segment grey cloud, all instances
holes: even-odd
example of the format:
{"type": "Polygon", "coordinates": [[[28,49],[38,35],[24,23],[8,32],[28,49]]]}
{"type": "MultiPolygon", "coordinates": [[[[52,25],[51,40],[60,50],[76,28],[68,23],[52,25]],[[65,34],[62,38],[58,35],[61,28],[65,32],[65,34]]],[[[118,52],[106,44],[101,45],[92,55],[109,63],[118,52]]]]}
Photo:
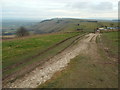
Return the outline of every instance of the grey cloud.
{"type": "Polygon", "coordinates": [[[77,2],[75,3],[70,3],[66,5],[69,7],[75,9],[85,9],[89,7],[91,5],[87,2],[77,2]]]}
{"type": "Polygon", "coordinates": [[[73,0],[3,0],[2,7],[2,11],[3,17],[22,17],[29,18],[27,17],[35,18],[58,17],[95,17],[93,16],[97,17],[99,16],[102,17],[106,16],[113,17],[117,17],[114,15],[117,15],[117,0],[109,0],[111,1],[105,0],[73,0]],[[104,2],[107,1],[109,2],[104,2]]]}
{"type": "Polygon", "coordinates": [[[93,5],[92,9],[100,10],[104,10],[102,11],[107,10],[112,10],[113,8],[113,3],[109,2],[100,2],[99,4],[93,5]]]}
{"type": "Polygon", "coordinates": [[[110,2],[101,2],[97,3],[89,2],[78,2],[71,4],[67,5],[68,7],[72,9],[82,10],[93,11],[91,12],[95,11],[99,11],[97,12],[102,11],[103,11],[103,12],[108,10],[112,10],[113,8],[113,4],[110,2]]]}

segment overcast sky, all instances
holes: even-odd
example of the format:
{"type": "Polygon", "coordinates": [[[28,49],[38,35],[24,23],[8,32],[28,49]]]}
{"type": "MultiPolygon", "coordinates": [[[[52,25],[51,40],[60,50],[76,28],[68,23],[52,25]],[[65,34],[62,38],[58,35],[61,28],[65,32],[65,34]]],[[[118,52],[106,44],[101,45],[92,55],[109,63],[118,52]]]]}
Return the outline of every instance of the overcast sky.
{"type": "Polygon", "coordinates": [[[113,19],[117,19],[118,15],[118,1],[120,0],[2,0],[2,17],[5,19],[9,18],[18,19],[40,19],[57,18],[90,18],[113,19]]]}

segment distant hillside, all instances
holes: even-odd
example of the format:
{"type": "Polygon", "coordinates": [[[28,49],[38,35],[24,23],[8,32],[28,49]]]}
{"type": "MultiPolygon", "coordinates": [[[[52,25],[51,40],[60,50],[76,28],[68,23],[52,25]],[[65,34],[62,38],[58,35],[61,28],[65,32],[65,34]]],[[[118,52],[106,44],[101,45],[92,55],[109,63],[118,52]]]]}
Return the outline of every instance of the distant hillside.
{"type": "Polygon", "coordinates": [[[120,22],[119,18],[118,20],[111,20],[114,22],[120,22]]]}
{"type": "Polygon", "coordinates": [[[2,23],[2,27],[0,27],[2,30],[2,32],[0,32],[0,36],[3,32],[3,35],[14,35],[17,29],[21,26],[23,26],[27,28],[28,27],[30,27],[37,24],[39,22],[34,20],[33,21],[31,20],[3,20],[2,23]]]}
{"type": "Polygon", "coordinates": [[[33,26],[28,29],[32,31],[35,33],[46,33],[59,32],[63,32],[78,31],[83,30],[87,31],[89,28],[89,31],[93,31],[95,27],[96,29],[97,25],[97,21],[95,20],[91,20],[77,19],[73,19],[65,18],[67,19],[60,18],[62,19],[57,18],[53,19],[44,20],[33,26]]]}
{"type": "Polygon", "coordinates": [[[9,21],[5,22],[5,21],[3,22],[2,33],[0,34],[4,33],[3,36],[4,34],[7,35],[5,34],[9,35],[13,35],[15,34],[17,29],[21,26],[23,26],[28,29],[31,34],[39,34],[46,33],[61,32],[71,32],[78,31],[93,32],[94,30],[95,29],[102,26],[108,26],[110,27],[112,23],[114,26],[118,26],[117,22],[114,22],[111,20],[112,21],[108,20],[110,21],[103,20],[87,19],[80,19],[64,18],[55,18],[53,19],[49,19],[38,22],[38,21],[29,22],[23,21],[14,21],[16,22],[9,21]]]}

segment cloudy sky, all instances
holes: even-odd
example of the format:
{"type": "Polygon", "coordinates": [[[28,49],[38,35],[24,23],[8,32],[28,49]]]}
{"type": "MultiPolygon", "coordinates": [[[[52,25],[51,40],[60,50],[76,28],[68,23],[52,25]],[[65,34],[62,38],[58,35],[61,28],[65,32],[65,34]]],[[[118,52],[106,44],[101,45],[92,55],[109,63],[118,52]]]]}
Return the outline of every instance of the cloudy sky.
{"type": "Polygon", "coordinates": [[[91,18],[108,19],[117,19],[118,15],[118,1],[120,0],[2,0],[2,17],[5,19],[24,19],[40,19],[57,18],[91,18]]]}

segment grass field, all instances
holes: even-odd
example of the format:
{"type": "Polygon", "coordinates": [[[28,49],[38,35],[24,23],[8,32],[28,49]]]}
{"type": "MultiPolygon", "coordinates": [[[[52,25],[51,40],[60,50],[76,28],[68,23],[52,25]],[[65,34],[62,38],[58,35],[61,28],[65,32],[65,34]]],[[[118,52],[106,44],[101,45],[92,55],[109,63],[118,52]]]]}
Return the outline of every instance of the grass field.
{"type": "Polygon", "coordinates": [[[67,27],[64,28],[60,31],[62,32],[66,31],[64,32],[69,31],[67,32],[73,31],[77,31],[77,29],[81,29],[85,32],[93,32],[95,28],[99,27],[98,26],[98,23],[90,22],[86,22],[74,21],[75,20],[71,21],[73,23],[68,24],[67,27]],[[78,25],[79,23],[79,27],[78,25]]]}
{"type": "Polygon", "coordinates": [[[103,40],[101,40],[104,46],[107,47],[106,49],[110,56],[115,57],[117,58],[118,54],[118,46],[120,43],[120,38],[119,40],[118,36],[120,33],[120,32],[105,32],[107,33],[103,33],[101,37],[103,37],[101,39],[103,40]]]}
{"type": "MultiPolygon", "coordinates": [[[[58,72],[49,80],[45,83],[39,86],[38,88],[114,88],[118,87],[118,66],[115,60],[114,62],[112,58],[111,60],[108,55],[106,55],[103,47],[99,47],[100,41],[97,39],[96,41],[98,46],[97,50],[98,50],[97,52],[93,51],[88,53],[89,54],[81,54],[76,57],[70,61],[69,65],[66,68],[66,69],[60,72],[58,72]],[[92,53],[99,53],[96,55],[92,55],[92,53]]],[[[102,33],[101,39],[103,40],[102,44],[109,48],[109,50],[113,51],[114,55],[117,55],[118,41],[118,32],[110,32],[106,33],[102,33]]],[[[92,50],[97,48],[96,47],[92,47],[91,51],[92,50]]]]}
{"type": "Polygon", "coordinates": [[[78,33],[74,33],[70,34],[62,34],[52,35],[44,36],[40,37],[42,36],[30,38],[17,39],[3,41],[3,68],[13,64],[17,62],[21,61],[21,60],[33,55],[34,55],[39,52],[46,49],[51,46],[55,44],[60,41],[72,36],[77,34],[78,33]]]}
{"type": "MultiPolygon", "coordinates": [[[[2,59],[3,79],[7,79],[11,82],[14,82],[15,79],[18,78],[34,69],[38,66],[43,64],[43,63],[48,61],[49,59],[62,51],[71,45],[78,37],[78,35],[82,35],[81,36],[85,34],[85,32],[92,32],[98,27],[104,26],[106,25],[110,27],[111,22],[90,22],[78,20],[64,20],[59,22],[59,23],[55,21],[51,24],[47,22],[43,23],[45,26],[41,29],[39,28],[43,26],[44,25],[39,26],[34,29],[37,30],[44,30],[49,30],[45,32],[61,32],[59,33],[47,34],[39,35],[35,35],[26,37],[18,38],[13,38],[4,36],[3,38],[2,45],[2,59]],[[9,80],[8,76],[11,76],[14,75],[14,80],[9,80]],[[84,32],[77,32],[76,33],[77,29],[83,29],[84,32]]],[[[108,64],[107,65],[103,64],[93,63],[97,60],[91,56],[89,55],[78,55],[78,56],[71,60],[70,64],[68,66],[64,71],[58,72],[56,74],[53,78],[40,86],[38,87],[43,88],[61,88],[59,87],[66,88],[88,88],[95,87],[93,88],[102,87],[117,87],[117,80],[114,74],[116,74],[116,69],[115,64],[112,66],[108,64]],[[104,68],[105,70],[102,69],[104,68]]],[[[119,42],[118,35],[119,32],[103,32],[101,36],[101,41],[95,41],[99,44],[102,43],[104,47],[105,50],[97,49],[100,50],[99,53],[102,57],[97,59],[101,63],[105,63],[107,62],[103,60],[109,60],[104,51],[106,51],[110,57],[111,56],[117,58],[118,54],[118,46],[119,42]]],[[[118,24],[114,23],[114,27],[118,24]]]]}
{"type": "MultiPolygon", "coordinates": [[[[20,70],[22,69],[26,69],[24,68],[29,67],[29,70],[33,68],[38,64],[40,63],[40,61],[44,60],[53,56],[62,50],[70,45],[77,37],[72,38],[68,40],[67,40],[59,45],[58,45],[55,47],[45,52],[43,53],[45,54],[39,55],[38,56],[37,54],[43,51],[59,42],[66,39],[66,38],[73,37],[73,36],[82,34],[84,33],[80,33],[76,32],[74,33],[70,33],[54,34],[46,35],[40,36],[42,35],[38,36],[28,37],[19,39],[5,40],[3,42],[3,69],[9,67],[14,66],[17,62],[19,66],[14,67],[16,68],[9,69],[3,72],[3,76],[5,76],[20,70]],[[34,56],[35,56],[36,54],[37,56],[34,58],[31,57],[34,56]],[[20,63],[23,62],[23,64],[19,65],[19,63],[20,63]],[[33,59],[32,60],[28,60],[31,58],[33,59]],[[30,67],[31,65],[32,63],[32,67],[30,67]]],[[[26,71],[27,70],[28,72],[28,69],[24,70],[26,71]]]]}
{"type": "MultiPolygon", "coordinates": [[[[77,58],[72,59],[69,65],[64,71],[58,72],[56,73],[52,79],[43,84],[38,87],[39,88],[113,88],[117,87],[117,77],[115,73],[115,70],[117,70],[117,66],[106,64],[99,64],[94,62],[95,60],[96,62],[96,60],[88,56],[84,55],[80,55],[76,57],[77,58]],[[103,69],[104,66],[104,71],[103,69]]],[[[103,59],[98,59],[103,63],[107,61],[103,59]]]]}
{"type": "Polygon", "coordinates": [[[86,32],[94,32],[94,29],[104,26],[113,27],[114,27],[118,26],[117,22],[107,21],[99,21],[98,19],[98,22],[91,22],[95,20],[80,19],[50,19],[52,20],[42,22],[37,24],[36,25],[31,27],[34,31],[34,32],[41,33],[50,32],[48,33],[53,32],[68,32],[72,31],[73,32],[78,30],[76,29],[82,30],[86,32]],[[112,23],[112,26],[111,25],[112,23]]]}

